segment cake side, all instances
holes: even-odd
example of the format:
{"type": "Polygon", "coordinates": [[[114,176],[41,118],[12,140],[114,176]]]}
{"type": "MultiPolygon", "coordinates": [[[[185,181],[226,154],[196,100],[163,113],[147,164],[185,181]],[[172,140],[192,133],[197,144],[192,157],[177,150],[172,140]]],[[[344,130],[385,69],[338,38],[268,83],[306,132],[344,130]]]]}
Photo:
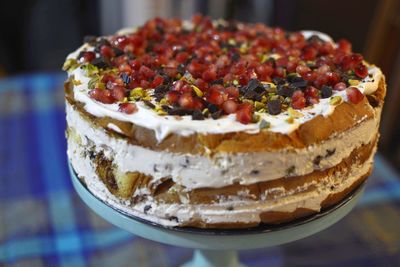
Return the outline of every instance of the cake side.
{"type": "Polygon", "coordinates": [[[337,203],[367,178],[371,171],[379,135],[380,117],[386,91],[385,79],[379,68],[363,60],[362,56],[351,51],[351,45],[342,39],[336,43],[326,34],[308,31],[290,33],[278,28],[194,17],[191,22],[184,21],[155,19],[138,28],[110,36],[89,38],[82,47],[68,56],[65,66],[69,77],[65,84],[67,125],[68,157],[78,176],[95,196],[122,211],[166,226],[189,226],[207,228],[235,228],[256,226],[261,223],[282,223],[312,214],[337,203]]]}

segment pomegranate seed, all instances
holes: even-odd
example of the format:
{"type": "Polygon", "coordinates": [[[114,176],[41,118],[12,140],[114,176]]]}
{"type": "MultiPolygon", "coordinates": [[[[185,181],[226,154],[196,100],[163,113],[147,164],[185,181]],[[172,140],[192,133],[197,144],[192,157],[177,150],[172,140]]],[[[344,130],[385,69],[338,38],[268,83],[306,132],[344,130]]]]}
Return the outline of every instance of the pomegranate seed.
{"type": "Polygon", "coordinates": [[[225,92],[228,94],[228,98],[231,99],[236,100],[239,96],[239,92],[238,88],[237,88],[233,86],[228,86],[230,87],[225,88],[225,92]]]}
{"type": "Polygon", "coordinates": [[[119,109],[117,109],[121,112],[128,114],[132,114],[138,111],[137,106],[133,103],[120,103],[119,105],[119,109]]]}
{"type": "Polygon", "coordinates": [[[95,53],[90,51],[91,52],[84,52],[82,58],[83,58],[83,62],[91,62],[95,57],[95,53]]]}
{"type": "Polygon", "coordinates": [[[222,107],[225,113],[227,114],[231,114],[236,112],[238,105],[235,101],[232,100],[229,100],[225,101],[222,105],[222,107]]]}
{"type": "Polygon", "coordinates": [[[296,72],[303,77],[306,73],[310,72],[311,70],[310,68],[304,65],[298,65],[296,68],[296,72]]]}
{"type": "Polygon", "coordinates": [[[193,109],[194,107],[194,102],[193,95],[190,93],[185,93],[181,95],[178,101],[179,105],[184,108],[187,109],[193,109]]]}
{"type": "Polygon", "coordinates": [[[319,90],[312,86],[307,86],[307,87],[304,92],[304,95],[307,97],[318,98],[319,96],[319,90]]]}
{"type": "Polygon", "coordinates": [[[141,63],[139,60],[135,59],[136,60],[130,60],[129,63],[132,68],[132,69],[137,70],[139,70],[142,64],[141,63]]]}
{"type": "Polygon", "coordinates": [[[181,52],[176,55],[176,60],[180,63],[185,63],[188,58],[189,58],[189,54],[186,52],[181,52]]]}
{"type": "Polygon", "coordinates": [[[111,91],[111,93],[112,97],[118,101],[120,101],[124,99],[125,95],[125,88],[120,86],[115,86],[111,91]]]}
{"type": "Polygon", "coordinates": [[[156,75],[152,82],[151,81],[151,85],[149,85],[153,88],[154,88],[162,84],[164,80],[164,78],[160,75],[156,75]]]}
{"type": "Polygon", "coordinates": [[[334,90],[341,91],[345,90],[347,87],[347,86],[344,82],[340,82],[336,84],[335,83],[334,90]]]}
{"type": "Polygon", "coordinates": [[[365,65],[361,63],[362,64],[360,64],[356,67],[354,71],[355,71],[355,73],[358,77],[363,78],[367,77],[368,73],[368,69],[365,65]]]}
{"type": "Polygon", "coordinates": [[[100,54],[105,57],[108,58],[114,57],[115,54],[111,47],[106,45],[102,45],[100,49],[100,54]]]}
{"type": "Polygon", "coordinates": [[[303,49],[303,51],[302,58],[307,61],[314,60],[316,57],[318,53],[318,51],[314,48],[310,46],[308,46],[303,49]]]}
{"type": "Polygon", "coordinates": [[[102,89],[96,88],[89,91],[89,95],[91,98],[96,100],[105,104],[111,104],[115,102],[115,100],[112,96],[110,91],[102,89]]]}
{"type": "Polygon", "coordinates": [[[236,116],[236,120],[244,124],[247,124],[251,122],[252,120],[253,110],[253,106],[249,103],[242,103],[237,107],[236,116]]]}
{"type": "Polygon", "coordinates": [[[352,103],[356,104],[360,102],[364,97],[364,95],[355,87],[350,87],[346,89],[346,93],[348,98],[352,103]]]}
{"type": "Polygon", "coordinates": [[[177,91],[169,91],[168,93],[167,91],[166,97],[167,101],[171,104],[173,105],[178,103],[179,99],[181,94],[177,91]]]}
{"type": "Polygon", "coordinates": [[[351,53],[352,47],[350,42],[344,39],[342,39],[337,42],[338,47],[337,48],[338,50],[343,52],[347,54],[350,53],[351,53]]]}
{"type": "Polygon", "coordinates": [[[207,101],[213,104],[217,105],[221,105],[224,101],[224,93],[223,95],[222,91],[212,90],[211,91],[206,97],[207,101]]]}
{"type": "Polygon", "coordinates": [[[101,82],[107,84],[109,82],[113,82],[115,80],[115,76],[108,74],[104,74],[103,78],[102,76],[101,82]]]}
{"type": "Polygon", "coordinates": [[[304,108],[306,104],[306,100],[302,91],[301,90],[297,90],[293,93],[292,98],[292,107],[296,109],[300,109],[304,108]]]}
{"type": "Polygon", "coordinates": [[[210,82],[216,80],[217,76],[217,75],[216,71],[212,69],[209,69],[204,72],[203,71],[202,78],[203,80],[207,82],[210,82]]]}
{"type": "Polygon", "coordinates": [[[155,72],[148,67],[143,65],[142,65],[139,70],[139,73],[143,75],[144,75],[144,77],[148,79],[149,78],[153,78],[155,76],[155,72]]]}

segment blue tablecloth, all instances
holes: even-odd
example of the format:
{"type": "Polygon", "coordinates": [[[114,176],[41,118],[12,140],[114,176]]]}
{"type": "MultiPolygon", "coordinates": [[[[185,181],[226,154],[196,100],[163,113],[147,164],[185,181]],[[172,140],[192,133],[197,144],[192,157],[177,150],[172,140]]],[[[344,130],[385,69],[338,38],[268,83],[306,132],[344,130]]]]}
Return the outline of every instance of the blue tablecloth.
{"type": "MultiPolygon", "coordinates": [[[[176,266],[188,260],[192,254],[191,250],[164,245],[142,239],[111,225],[99,217],[86,207],[73,190],[66,165],[66,144],[64,136],[65,124],[63,89],[64,74],[55,73],[13,77],[0,80],[0,266],[134,266],[176,266]]],[[[377,154],[374,172],[368,183],[367,191],[355,210],[343,220],[327,230],[308,238],[278,247],[240,252],[241,261],[250,266],[400,266],[400,178],[381,156],[377,154]]]]}

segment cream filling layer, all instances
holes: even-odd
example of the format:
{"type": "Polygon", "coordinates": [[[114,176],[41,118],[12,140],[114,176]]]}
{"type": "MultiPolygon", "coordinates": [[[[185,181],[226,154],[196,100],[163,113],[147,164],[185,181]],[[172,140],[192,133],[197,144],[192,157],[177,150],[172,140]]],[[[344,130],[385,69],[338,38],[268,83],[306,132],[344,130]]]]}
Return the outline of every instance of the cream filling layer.
{"type": "Polygon", "coordinates": [[[112,159],[120,172],[137,171],[153,177],[153,182],[165,177],[171,177],[175,183],[183,186],[189,190],[197,188],[211,187],[216,188],[230,185],[237,183],[245,185],[277,179],[287,176],[296,176],[308,174],[316,170],[323,170],[337,165],[355,149],[374,140],[378,131],[378,119],[370,119],[362,121],[355,127],[340,134],[334,135],[325,141],[305,148],[264,152],[240,153],[218,153],[211,157],[204,155],[172,153],[165,151],[157,151],[130,144],[125,140],[111,137],[101,128],[95,128],[78,113],[70,104],[66,103],[66,110],[68,126],[74,128],[79,135],[84,145],[89,145],[88,140],[94,143],[97,152],[103,151],[106,157],[112,159]],[[318,158],[318,164],[314,161],[318,158]]]}
{"type": "MultiPolygon", "coordinates": [[[[97,176],[92,161],[85,154],[85,147],[78,144],[71,138],[68,139],[68,155],[71,163],[74,169],[78,174],[80,178],[84,178],[86,184],[91,192],[100,199],[117,209],[129,214],[167,226],[175,226],[196,220],[200,220],[209,223],[229,223],[238,222],[245,223],[260,222],[260,213],[271,211],[286,212],[292,212],[299,208],[304,208],[319,211],[321,208],[321,203],[331,194],[342,192],[349,187],[362,176],[368,173],[373,163],[373,156],[375,152],[371,153],[371,157],[365,162],[360,164],[353,164],[349,169],[342,172],[337,172],[323,180],[317,190],[301,193],[296,193],[297,189],[293,191],[286,191],[282,189],[283,193],[281,197],[272,200],[254,201],[242,200],[240,196],[229,200],[221,199],[220,203],[201,205],[179,204],[169,204],[157,203],[150,197],[139,203],[132,204],[129,200],[125,201],[118,198],[110,193],[106,187],[97,176]],[[177,218],[177,220],[171,220],[168,218],[177,218]],[[147,213],[143,213],[146,206],[147,213]]],[[[270,192],[263,193],[267,196],[270,192]]],[[[241,194],[245,197],[246,193],[241,194]]]]}
{"type": "MultiPolygon", "coordinates": [[[[127,121],[154,131],[157,139],[160,142],[171,133],[186,136],[197,133],[201,133],[205,134],[210,133],[214,134],[235,132],[242,131],[249,133],[257,133],[261,130],[258,123],[253,123],[245,125],[237,121],[234,114],[229,115],[216,120],[210,118],[203,120],[192,120],[191,116],[182,116],[179,120],[173,116],[161,116],[149,108],[142,102],[135,102],[139,110],[133,114],[126,114],[118,111],[118,104],[105,104],[91,99],[88,95],[88,84],[90,79],[82,69],[78,68],[67,74],[82,84],[74,86],[74,96],[76,100],[85,104],[85,109],[93,115],[100,117],[106,116],[123,121],[127,121]]],[[[286,111],[276,115],[271,115],[267,113],[256,113],[262,119],[270,123],[269,131],[277,132],[287,134],[295,130],[302,124],[320,115],[327,117],[334,111],[335,106],[330,104],[330,98],[320,99],[320,102],[306,109],[298,110],[300,115],[295,117],[292,124],[287,121],[291,115],[286,111]]],[[[382,76],[380,69],[372,65],[368,67],[369,75],[356,86],[363,94],[372,94],[378,87],[379,82],[382,76]]],[[[324,41],[333,41],[328,35],[314,31],[302,31],[306,38],[314,34],[319,35],[324,41]]],[[[332,97],[339,96],[345,101],[348,100],[345,89],[344,91],[333,91],[332,97]]],[[[76,58],[77,54],[82,50],[90,50],[91,48],[86,44],[71,54],[67,58],[76,58]]]]}

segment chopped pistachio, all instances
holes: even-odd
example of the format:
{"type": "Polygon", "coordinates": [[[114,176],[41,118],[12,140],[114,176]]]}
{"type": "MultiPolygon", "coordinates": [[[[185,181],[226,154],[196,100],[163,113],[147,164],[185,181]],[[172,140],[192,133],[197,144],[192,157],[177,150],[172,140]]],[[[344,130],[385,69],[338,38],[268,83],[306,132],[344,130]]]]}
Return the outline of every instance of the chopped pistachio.
{"type": "Polygon", "coordinates": [[[168,105],[169,104],[166,98],[162,98],[160,101],[160,104],[163,105],[168,105]]]}
{"type": "Polygon", "coordinates": [[[261,109],[257,111],[260,113],[266,113],[267,111],[267,109],[265,108],[261,108],[261,109]]]}
{"type": "Polygon", "coordinates": [[[267,98],[264,94],[261,98],[261,102],[264,103],[266,103],[268,99],[267,98]]]}
{"type": "Polygon", "coordinates": [[[290,107],[288,109],[289,116],[295,118],[299,118],[304,116],[305,115],[300,112],[290,107]]]}
{"type": "Polygon", "coordinates": [[[101,82],[97,82],[95,86],[95,88],[103,89],[107,89],[106,88],[105,84],[101,82]]]}
{"type": "Polygon", "coordinates": [[[256,110],[259,110],[265,107],[265,104],[261,102],[257,101],[255,101],[254,104],[256,110]]]}
{"type": "Polygon", "coordinates": [[[331,97],[329,102],[330,102],[331,105],[337,105],[341,103],[342,103],[343,100],[341,96],[333,96],[335,97],[331,97]]]}
{"type": "Polygon", "coordinates": [[[88,83],[88,87],[89,89],[93,89],[95,88],[97,83],[99,82],[100,78],[100,77],[96,75],[95,77],[94,75],[93,79],[92,77],[88,83]]]}
{"type": "Polygon", "coordinates": [[[228,41],[228,44],[234,46],[236,45],[236,41],[232,38],[231,37],[228,41]]]}
{"type": "Polygon", "coordinates": [[[209,111],[208,108],[204,108],[206,109],[203,109],[202,113],[204,116],[208,116],[209,115],[209,111]]]}
{"type": "Polygon", "coordinates": [[[288,117],[285,121],[291,124],[294,123],[294,118],[292,117],[288,117]]]}
{"type": "Polygon", "coordinates": [[[240,83],[236,80],[232,80],[234,81],[232,82],[234,85],[238,85],[240,83]]]}
{"type": "Polygon", "coordinates": [[[262,129],[266,129],[270,127],[270,122],[267,121],[263,119],[260,121],[259,128],[262,129]]]}
{"type": "Polygon", "coordinates": [[[145,94],[143,88],[139,87],[135,88],[130,91],[130,97],[136,100],[141,98],[145,96],[145,94]]]}
{"type": "Polygon", "coordinates": [[[194,91],[198,97],[202,97],[203,96],[203,92],[197,87],[198,86],[192,85],[192,87],[194,91]]]}
{"type": "Polygon", "coordinates": [[[124,97],[122,101],[123,102],[125,103],[128,102],[128,98],[126,97],[124,97]]]}
{"type": "Polygon", "coordinates": [[[73,79],[72,82],[74,86],[78,86],[82,84],[83,83],[79,80],[77,80],[73,79]]]}
{"type": "Polygon", "coordinates": [[[81,68],[85,71],[87,76],[91,76],[95,74],[98,74],[99,73],[99,69],[95,66],[91,64],[85,64],[87,65],[82,65],[81,68]]]}
{"type": "Polygon", "coordinates": [[[267,54],[263,54],[260,59],[261,63],[265,63],[268,59],[268,55],[267,54]]]}
{"type": "Polygon", "coordinates": [[[65,71],[71,71],[77,68],[78,64],[79,65],[76,59],[70,58],[66,60],[63,65],[62,69],[65,71]]]}
{"type": "Polygon", "coordinates": [[[360,81],[359,80],[349,79],[348,81],[351,86],[355,86],[359,85],[360,81]]]}
{"type": "Polygon", "coordinates": [[[260,121],[261,118],[260,115],[254,113],[252,117],[252,122],[256,123],[256,122],[260,121]]]}
{"type": "Polygon", "coordinates": [[[245,102],[249,103],[253,105],[254,104],[253,100],[249,99],[243,99],[243,102],[245,102]]]}

